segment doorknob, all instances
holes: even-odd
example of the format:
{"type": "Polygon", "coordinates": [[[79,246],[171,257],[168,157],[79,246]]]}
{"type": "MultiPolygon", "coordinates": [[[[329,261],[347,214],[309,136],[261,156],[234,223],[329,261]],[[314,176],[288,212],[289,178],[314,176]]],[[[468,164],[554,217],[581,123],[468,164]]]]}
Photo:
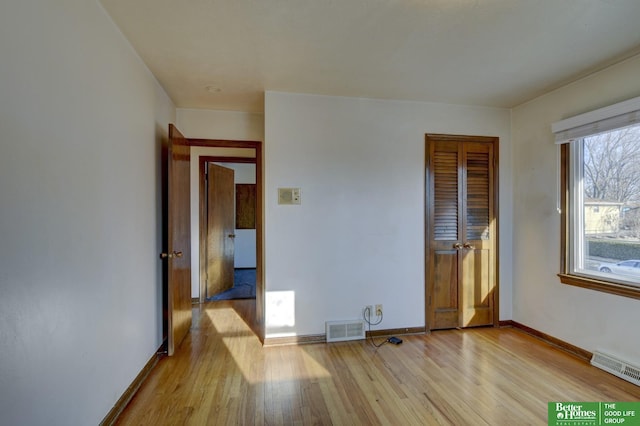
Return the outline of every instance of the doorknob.
{"type": "Polygon", "coordinates": [[[181,251],[174,251],[170,253],[164,253],[164,252],[160,254],[160,258],[162,259],[169,258],[180,258],[183,256],[183,252],[181,251]]]}
{"type": "Polygon", "coordinates": [[[228,237],[233,239],[237,236],[235,234],[229,234],[228,237]]]}
{"type": "Polygon", "coordinates": [[[454,249],[458,250],[462,248],[463,246],[463,245],[459,243],[455,243],[453,246],[454,249]]]}
{"type": "Polygon", "coordinates": [[[469,243],[464,243],[463,247],[466,249],[473,249],[473,246],[469,243]]]}

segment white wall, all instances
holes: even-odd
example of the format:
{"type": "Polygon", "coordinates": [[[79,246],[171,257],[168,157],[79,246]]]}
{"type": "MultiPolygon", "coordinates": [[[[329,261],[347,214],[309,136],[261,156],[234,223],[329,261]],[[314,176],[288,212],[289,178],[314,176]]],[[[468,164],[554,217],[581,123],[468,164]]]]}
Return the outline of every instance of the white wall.
{"type": "Polygon", "coordinates": [[[161,142],[166,142],[166,125],[173,120],[176,108],[96,1],[6,0],[0,7],[0,248],[0,425],[86,425],[99,423],[162,343],[162,270],[158,255],[162,248],[161,142]]]}
{"type": "Polygon", "coordinates": [[[428,103],[390,101],[267,92],[265,100],[265,254],[266,308],[267,336],[324,334],[325,321],[360,318],[364,305],[383,303],[385,320],[378,328],[387,329],[424,326],[424,213],[425,133],[441,133],[498,136],[500,140],[500,287],[500,319],[511,319],[511,169],[510,114],[509,110],[428,103]],[[303,204],[297,206],[277,205],[277,187],[301,187],[303,204]]]}
{"type": "Polygon", "coordinates": [[[560,252],[560,216],[556,210],[556,149],[550,127],[553,122],[640,95],[640,55],[515,108],[513,114],[514,166],[515,173],[514,190],[514,282],[513,319],[541,331],[589,351],[602,350],[640,364],[640,341],[629,334],[629,330],[640,321],[640,311],[636,300],[561,284],[558,277],[560,252]]]}
{"type": "MultiPolygon", "coordinates": [[[[264,137],[264,118],[262,114],[226,111],[191,109],[177,109],[177,126],[186,138],[262,141],[264,137]]],[[[253,156],[253,150],[243,149],[192,147],[191,152],[191,223],[192,297],[199,298],[199,194],[198,165],[200,156],[253,156]]],[[[255,240],[255,230],[251,236],[248,230],[242,230],[239,235],[239,251],[246,251],[251,239],[255,240]]],[[[243,260],[242,265],[246,265],[243,260]]]]}

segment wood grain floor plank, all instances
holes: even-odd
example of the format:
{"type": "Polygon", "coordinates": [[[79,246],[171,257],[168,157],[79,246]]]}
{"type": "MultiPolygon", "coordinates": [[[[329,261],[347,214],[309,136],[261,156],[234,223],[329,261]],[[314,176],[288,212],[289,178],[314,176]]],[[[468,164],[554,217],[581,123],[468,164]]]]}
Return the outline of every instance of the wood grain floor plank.
{"type": "Polygon", "coordinates": [[[515,328],[486,328],[438,331],[428,335],[403,336],[403,345],[385,345],[376,349],[367,341],[264,348],[252,331],[254,300],[212,302],[194,310],[194,325],[183,345],[173,357],[161,359],[116,423],[122,425],[333,425],[545,425],[547,421],[547,402],[552,401],[640,401],[640,388],[591,366],[585,362],[515,328]]]}

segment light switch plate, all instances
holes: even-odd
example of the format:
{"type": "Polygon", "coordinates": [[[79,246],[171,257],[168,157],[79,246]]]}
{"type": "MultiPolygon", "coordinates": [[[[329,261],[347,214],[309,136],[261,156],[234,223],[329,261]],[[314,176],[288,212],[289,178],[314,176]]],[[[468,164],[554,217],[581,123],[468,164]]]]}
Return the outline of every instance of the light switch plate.
{"type": "Polygon", "coordinates": [[[278,204],[283,205],[297,205],[301,204],[301,193],[300,188],[278,188],[278,204]]]}

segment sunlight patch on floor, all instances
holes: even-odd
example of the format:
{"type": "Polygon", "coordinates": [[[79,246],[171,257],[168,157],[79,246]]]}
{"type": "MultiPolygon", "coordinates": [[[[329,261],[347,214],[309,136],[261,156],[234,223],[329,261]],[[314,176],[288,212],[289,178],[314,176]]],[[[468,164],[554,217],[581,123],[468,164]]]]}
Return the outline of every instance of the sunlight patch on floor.
{"type": "Polygon", "coordinates": [[[206,313],[218,333],[222,335],[231,334],[249,333],[253,334],[251,329],[237,313],[232,307],[226,307],[222,308],[207,309],[206,313]]]}
{"type": "Polygon", "coordinates": [[[263,348],[260,342],[253,332],[233,308],[206,309],[206,314],[220,339],[234,360],[238,368],[249,383],[280,382],[320,379],[330,377],[330,373],[301,347],[297,346],[270,348],[263,348]]]}

